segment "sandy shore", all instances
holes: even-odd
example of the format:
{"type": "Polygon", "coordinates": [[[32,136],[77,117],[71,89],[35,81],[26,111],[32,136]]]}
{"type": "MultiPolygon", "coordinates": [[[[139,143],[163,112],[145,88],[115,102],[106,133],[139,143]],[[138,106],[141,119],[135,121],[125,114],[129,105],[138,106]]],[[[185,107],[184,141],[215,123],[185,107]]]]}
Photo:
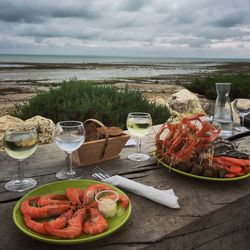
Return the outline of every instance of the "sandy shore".
{"type": "MultiPolygon", "coordinates": [[[[166,99],[171,95],[182,88],[184,88],[179,85],[191,82],[196,77],[217,74],[241,73],[248,74],[250,73],[250,63],[246,62],[235,62],[231,63],[227,63],[211,64],[211,66],[206,66],[208,70],[205,70],[200,73],[182,74],[170,74],[147,77],[143,77],[115,78],[103,80],[99,80],[99,82],[110,83],[114,84],[118,87],[123,88],[127,83],[130,89],[139,89],[149,100],[156,100],[160,98],[166,99]]],[[[17,80],[0,80],[0,116],[7,114],[13,107],[15,103],[23,102],[36,94],[37,90],[47,90],[48,88],[60,85],[59,80],[43,79],[30,79],[17,80]]],[[[121,70],[132,69],[143,67],[143,70],[152,69],[158,69],[163,65],[142,64],[101,64],[97,63],[79,64],[66,64],[46,63],[13,63],[9,62],[7,63],[0,63],[0,73],[14,73],[18,75],[18,71],[24,73],[30,70],[51,70],[52,73],[55,70],[79,70],[90,69],[95,70],[104,68],[113,70],[117,69],[121,70]],[[12,64],[16,64],[18,68],[8,66],[12,64]]],[[[173,67],[173,65],[169,64],[163,67],[173,67]]],[[[181,63],[181,67],[185,66],[185,63],[181,63]]],[[[191,66],[186,63],[187,68],[191,66]]]]}

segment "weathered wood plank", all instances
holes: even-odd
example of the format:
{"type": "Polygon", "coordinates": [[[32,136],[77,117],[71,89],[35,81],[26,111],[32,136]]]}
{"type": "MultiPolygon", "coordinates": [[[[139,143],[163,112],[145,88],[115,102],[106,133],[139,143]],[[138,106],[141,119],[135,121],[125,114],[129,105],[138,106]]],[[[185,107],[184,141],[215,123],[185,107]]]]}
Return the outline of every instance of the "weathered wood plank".
{"type": "MultiPolygon", "coordinates": [[[[103,246],[110,249],[121,249],[122,245],[126,249],[142,249],[142,247],[149,246],[147,249],[227,249],[233,249],[237,244],[242,247],[237,249],[248,249],[243,247],[249,243],[249,239],[248,235],[250,224],[250,216],[249,212],[250,204],[250,195],[203,217],[199,216],[184,215],[179,211],[171,210],[159,205],[156,207],[154,203],[132,194],[130,195],[133,205],[133,212],[131,217],[127,223],[118,231],[109,237],[100,240],[93,243],[86,244],[87,249],[98,249],[103,246]],[[206,246],[218,246],[214,248],[206,248],[206,246]],[[220,243],[225,237],[225,243],[220,243]],[[144,214],[141,212],[143,207],[144,214]],[[182,228],[185,223],[186,227],[182,228]]],[[[15,249],[15,246],[21,245],[23,249],[30,249],[34,247],[37,249],[47,249],[49,245],[29,238],[18,230],[15,226],[12,220],[12,212],[15,202],[0,204],[0,223],[5,226],[0,228],[1,246],[4,249],[15,249]]],[[[78,245],[70,248],[73,249],[80,249],[78,245]]],[[[64,249],[56,245],[55,249],[64,249]]],[[[54,249],[53,244],[48,249],[54,249]]]]}
{"type": "Polygon", "coordinates": [[[155,243],[144,249],[150,249],[158,250],[162,249],[175,250],[181,249],[190,250],[212,250],[216,249],[225,250],[233,250],[237,249],[241,250],[245,250],[249,249],[250,243],[250,215],[249,211],[250,207],[250,194],[236,202],[222,208],[204,217],[169,235],[155,243]]]}
{"type": "MultiPolygon", "coordinates": [[[[250,217],[249,211],[250,197],[250,179],[234,182],[213,182],[194,179],[174,173],[163,167],[155,165],[155,159],[145,162],[133,162],[127,159],[127,154],[134,152],[136,148],[126,148],[122,151],[121,158],[98,164],[111,174],[119,174],[131,178],[135,178],[138,182],[161,189],[173,188],[178,197],[181,208],[177,210],[170,209],[139,196],[127,192],[132,202],[132,215],[126,224],[119,230],[110,236],[89,244],[69,246],[73,249],[124,249],[128,250],[149,249],[195,249],[199,250],[210,249],[245,249],[249,245],[250,217]]],[[[1,240],[0,249],[14,249],[18,246],[22,249],[35,249],[39,250],[48,249],[65,249],[65,246],[47,244],[31,239],[18,230],[12,221],[12,213],[15,203],[24,193],[14,193],[5,191],[4,186],[5,182],[16,175],[16,162],[1,152],[0,159],[1,176],[0,181],[0,236],[1,240]]],[[[64,159],[65,155],[57,146],[53,145],[40,145],[37,152],[26,161],[25,170],[26,176],[34,176],[38,181],[38,185],[56,181],[55,173],[62,168],[65,163],[64,159]]],[[[82,173],[83,178],[92,178],[90,173],[93,166],[76,168],[82,173]]],[[[240,147],[249,152],[249,139],[240,141],[240,147]]]]}
{"type": "MultiPolygon", "coordinates": [[[[24,172],[26,177],[31,177],[35,178],[38,182],[38,186],[54,181],[58,181],[55,176],[56,172],[62,169],[65,165],[65,154],[54,144],[49,145],[40,145],[37,150],[32,156],[28,158],[23,162],[24,166],[24,172]]],[[[0,183],[0,202],[17,199],[23,196],[26,192],[19,193],[7,192],[4,187],[5,183],[10,180],[17,177],[17,162],[4,153],[0,153],[0,169],[2,170],[1,174],[0,183]]],[[[136,164],[129,160],[125,158],[127,157],[126,148],[121,155],[121,159],[117,159],[112,161],[108,161],[102,164],[103,167],[112,174],[121,173],[126,174],[127,172],[131,173],[140,171],[143,172],[143,170],[146,166],[154,163],[156,161],[152,158],[149,162],[141,162],[136,164]]],[[[81,167],[75,166],[75,168],[82,174],[82,178],[92,178],[90,173],[93,166],[81,167]]]]}

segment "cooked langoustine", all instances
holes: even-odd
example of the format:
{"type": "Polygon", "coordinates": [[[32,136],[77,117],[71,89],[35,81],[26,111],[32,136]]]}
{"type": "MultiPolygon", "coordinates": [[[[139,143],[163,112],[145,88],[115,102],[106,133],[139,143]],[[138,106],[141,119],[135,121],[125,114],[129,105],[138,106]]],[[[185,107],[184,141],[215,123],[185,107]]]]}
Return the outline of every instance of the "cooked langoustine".
{"type": "Polygon", "coordinates": [[[172,166],[180,169],[184,168],[184,171],[201,175],[202,173],[207,176],[231,178],[244,175],[250,172],[249,161],[248,156],[243,154],[245,159],[238,159],[233,157],[227,156],[214,155],[215,150],[214,143],[218,146],[216,142],[221,130],[219,127],[216,131],[214,126],[207,121],[201,119],[202,114],[198,114],[193,116],[183,118],[180,123],[166,123],[162,125],[159,131],[155,136],[156,152],[157,157],[166,162],[172,166]],[[208,165],[204,164],[204,172],[202,172],[203,167],[201,164],[204,160],[208,160],[208,165]],[[199,162],[197,165],[197,159],[199,162]]]}
{"type": "Polygon", "coordinates": [[[158,133],[156,133],[155,139],[157,151],[162,158],[166,158],[170,159],[171,163],[178,163],[186,161],[191,159],[194,155],[196,150],[202,150],[207,148],[218,136],[220,132],[220,128],[216,131],[214,127],[208,121],[204,121],[200,118],[204,114],[198,114],[193,116],[183,118],[180,123],[175,124],[167,123],[163,124],[160,129],[158,133]],[[161,137],[164,131],[168,130],[167,133],[163,139],[161,137]]]}

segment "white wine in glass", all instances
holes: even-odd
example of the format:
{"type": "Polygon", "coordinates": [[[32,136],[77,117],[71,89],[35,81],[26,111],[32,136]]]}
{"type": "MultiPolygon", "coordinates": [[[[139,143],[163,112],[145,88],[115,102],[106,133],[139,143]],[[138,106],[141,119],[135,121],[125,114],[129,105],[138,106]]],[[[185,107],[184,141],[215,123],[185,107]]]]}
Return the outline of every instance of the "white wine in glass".
{"type": "Polygon", "coordinates": [[[138,112],[128,113],[127,121],[126,124],[127,124],[127,128],[130,134],[137,137],[137,153],[132,154],[128,156],[128,158],[134,161],[145,161],[149,159],[150,157],[149,155],[141,152],[141,137],[147,135],[149,131],[152,126],[152,119],[150,114],[148,113],[138,112]]]}
{"type": "Polygon", "coordinates": [[[38,145],[38,136],[36,128],[28,128],[24,126],[18,126],[20,127],[11,128],[5,131],[3,142],[4,148],[7,154],[11,157],[18,160],[18,178],[10,181],[6,183],[5,188],[10,191],[22,192],[32,188],[37,185],[37,181],[32,178],[24,178],[24,173],[22,161],[30,156],[35,152],[38,145]]]}
{"type": "Polygon", "coordinates": [[[78,172],[73,169],[72,162],[72,152],[76,150],[81,146],[85,139],[85,131],[83,123],[78,121],[61,121],[63,122],[58,122],[56,125],[55,138],[55,142],[58,147],[67,153],[67,169],[63,169],[55,174],[58,179],[64,180],[71,179],[77,179],[81,177],[81,175],[77,173],[78,172]]]}

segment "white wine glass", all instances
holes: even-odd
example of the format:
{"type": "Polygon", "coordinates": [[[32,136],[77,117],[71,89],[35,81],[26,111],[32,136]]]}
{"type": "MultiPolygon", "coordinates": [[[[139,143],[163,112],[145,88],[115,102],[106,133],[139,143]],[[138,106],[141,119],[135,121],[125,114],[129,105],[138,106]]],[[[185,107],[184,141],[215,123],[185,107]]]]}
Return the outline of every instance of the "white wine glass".
{"type": "Polygon", "coordinates": [[[138,112],[128,113],[126,124],[127,124],[127,128],[130,134],[137,137],[137,152],[128,156],[129,159],[135,161],[145,161],[149,159],[150,157],[149,155],[141,152],[141,138],[146,135],[147,135],[149,131],[152,126],[152,119],[150,114],[148,113],[138,112]]]}
{"type": "Polygon", "coordinates": [[[240,116],[241,120],[240,126],[244,126],[244,117],[249,114],[250,114],[250,99],[238,98],[233,101],[233,108],[238,115],[240,116]]]}
{"type": "Polygon", "coordinates": [[[72,152],[78,149],[83,143],[85,139],[85,131],[83,123],[78,121],[61,121],[56,124],[55,138],[55,142],[57,146],[61,149],[66,152],[67,156],[67,168],[60,171],[56,173],[56,177],[61,180],[74,179],[79,179],[81,176],[78,172],[73,169],[72,164],[72,152]]]}
{"type": "Polygon", "coordinates": [[[10,191],[18,192],[22,192],[31,189],[37,185],[37,181],[33,178],[24,178],[24,171],[22,161],[32,155],[36,151],[38,144],[38,134],[36,128],[29,128],[26,126],[20,126],[16,127],[10,128],[5,131],[3,141],[3,145],[6,153],[11,157],[18,160],[18,175],[17,179],[12,180],[6,183],[5,188],[10,191]]]}

